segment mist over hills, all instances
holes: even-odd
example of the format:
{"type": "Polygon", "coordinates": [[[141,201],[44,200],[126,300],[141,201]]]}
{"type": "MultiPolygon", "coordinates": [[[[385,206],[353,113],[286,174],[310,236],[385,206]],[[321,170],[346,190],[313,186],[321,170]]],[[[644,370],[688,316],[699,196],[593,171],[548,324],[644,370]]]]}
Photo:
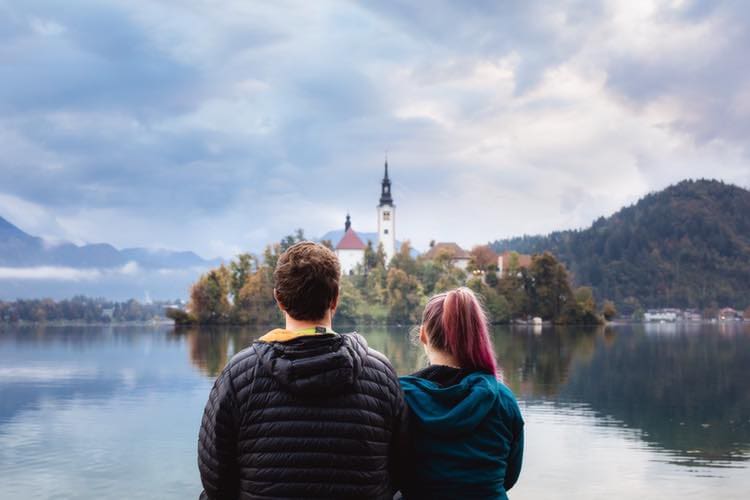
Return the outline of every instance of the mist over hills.
{"type": "Polygon", "coordinates": [[[195,280],[201,271],[219,264],[220,259],[205,259],[190,251],[174,251],[162,249],[136,248],[119,249],[105,243],[78,245],[69,242],[53,243],[27,233],[0,216],[0,299],[39,297],[61,298],[81,294],[117,299],[142,298],[147,295],[162,298],[184,297],[191,282],[195,280]]]}
{"type": "Polygon", "coordinates": [[[600,217],[587,229],[554,232],[545,236],[527,236],[495,241],[490,245],[497,251],[513,250],[523,253],[536,253],[549,250],[559,257],[573,273],[576,284],[592,286],[599,299],[610,299],[627,309],[635,307],[683,307],[701,308],[731,306],[740,309],[750,305],[750,191],[715,180],[686,180],[644,197],[636,203],[620,210],[610,217],[600,217]]]}

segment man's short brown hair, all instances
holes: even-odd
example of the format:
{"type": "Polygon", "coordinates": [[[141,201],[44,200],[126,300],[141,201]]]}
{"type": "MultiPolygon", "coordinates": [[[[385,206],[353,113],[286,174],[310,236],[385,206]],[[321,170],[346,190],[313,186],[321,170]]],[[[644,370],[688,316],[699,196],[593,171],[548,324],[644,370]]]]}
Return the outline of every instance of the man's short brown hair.
{"type": "Polygon", "coordinates": [[[279,257],[274,273],[274,279],[276,298],[285,311],[293,318],[297,320],[315,321],[323,318],[326,312],[338,296],[339,291],[340,267],[338,259],[333,251],[323,245],[308,241],[295,243],[279,257]]]}

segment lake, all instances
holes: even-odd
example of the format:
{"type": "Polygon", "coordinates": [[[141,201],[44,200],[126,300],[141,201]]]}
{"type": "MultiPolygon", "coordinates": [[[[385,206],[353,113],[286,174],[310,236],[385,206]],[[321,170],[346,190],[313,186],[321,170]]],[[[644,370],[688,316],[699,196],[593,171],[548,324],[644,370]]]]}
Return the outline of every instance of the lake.
{"type": "MultiPolygon", "coordinates": [[[[512,500],[560,498],[593,499],[746,499],[750,486],[750,323],[724,324],[657,324],[588,329],[574,328],[542,329],[497,327],[493,336],[504,379],[517,395],[526,423],[526,461],[518,484],[510,493],[512,500]]],[[[197,434],[202,411],[213,380],[232,354],[264,333],[253,329],[226,328],[177,332],[170,326],[0,326],[0,495],[1,499],[136,498],[173,499],[196,498],[201,488],[196,463],[197,434]]],[[[386,329],[374,327],[361,329],[371,346],[387,355],[401,375],[423,366],[421,351],[410,343],[407,328],[386,329]]]]}

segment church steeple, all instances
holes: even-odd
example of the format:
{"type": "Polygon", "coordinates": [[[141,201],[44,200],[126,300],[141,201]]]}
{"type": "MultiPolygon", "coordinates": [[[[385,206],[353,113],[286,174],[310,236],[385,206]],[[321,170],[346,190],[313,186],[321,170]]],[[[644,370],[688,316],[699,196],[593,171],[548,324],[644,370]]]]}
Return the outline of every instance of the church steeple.
{"type": "Polygon", "coordinates": [[[350,214],[347,214],[345,224],[345,232],[349,230],[351,226],[350,214]]]}
{"type": "Polygon", "coordinates": [[[386,158],[385,163],[385,170],[384,177],[381,184],[381,189],[380,206],[389,205],[393,206],[393,200],[391,194],[391,182],[388,176],[388,163],[386,158]]]}

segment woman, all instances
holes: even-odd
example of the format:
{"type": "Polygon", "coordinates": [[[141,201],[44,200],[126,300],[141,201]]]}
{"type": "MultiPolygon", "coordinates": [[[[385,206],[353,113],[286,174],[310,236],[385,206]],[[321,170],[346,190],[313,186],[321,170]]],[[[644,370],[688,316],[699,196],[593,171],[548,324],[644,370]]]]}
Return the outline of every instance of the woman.
{"type": "Polygon", "coordinates": [[[401,490],[407,500],[424,498],[477,499],[507,499],[506,491],[514,485],[520,472],[523,449],[523,420],[517,403],[511,391],[497,379],[497,368],[485,313],[477,298],[469,288],[461,288],[432,297],[424,310],[419,336],[430,362],[430,366],[400,380],[409,410],[408,434],[410,441],[407,465],[401,490]]]}

